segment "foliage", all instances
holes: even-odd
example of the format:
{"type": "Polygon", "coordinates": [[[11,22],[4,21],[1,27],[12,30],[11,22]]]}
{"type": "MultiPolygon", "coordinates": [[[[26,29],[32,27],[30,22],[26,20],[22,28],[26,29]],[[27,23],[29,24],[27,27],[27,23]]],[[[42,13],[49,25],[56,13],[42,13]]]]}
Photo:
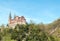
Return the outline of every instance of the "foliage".
{"type": "Polygon", "coordinates": [[[57,20],[49,24],[42,24],[44,23],[39,24],[31,23],[28,24],[28,23],[25,25],[21,25],[17,24],[14,29],[10,28],[9,29],[9,25],[8,28],[3,25],[1,26],[0,31],[0,41],[59,41],[60,39],[60,20],[57,20]],[[57,27],[58,28],[54,33],[50,35],[49,33],[57,27]]]}

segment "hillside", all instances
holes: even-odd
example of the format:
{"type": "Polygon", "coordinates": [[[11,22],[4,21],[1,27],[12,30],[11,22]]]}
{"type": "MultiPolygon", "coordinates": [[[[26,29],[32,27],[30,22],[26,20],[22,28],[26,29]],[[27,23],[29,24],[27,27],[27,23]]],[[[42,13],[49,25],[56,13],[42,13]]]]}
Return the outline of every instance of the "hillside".
{"type": "Polygon", "coordinates": [[[11,29],[7,24],[6,28],[4,25],[1,25],[0,32],[0,41],[60,41],[60,19],[58,19],[49,24],[45,24],[41,23],[40,24],[36,24],[32,22],[28,24],[27,22],[26,25],[21,25],[17,24],[13,30],[12,26],[11,29]]]}

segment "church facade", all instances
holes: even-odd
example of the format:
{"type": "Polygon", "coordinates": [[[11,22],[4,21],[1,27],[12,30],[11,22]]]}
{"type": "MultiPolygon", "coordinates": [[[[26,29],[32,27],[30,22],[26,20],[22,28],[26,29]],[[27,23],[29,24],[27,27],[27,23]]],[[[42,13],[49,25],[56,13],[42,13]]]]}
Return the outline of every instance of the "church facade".
{"type": "Polygon", "coordinates": [[[26,20],[24,16],[19,17],[19,16],[14,15],[14,16],[13,20],[10,12],[9,19],[9,25],[8,23],[9,27],[15,27],[18,23],[19,25],[26,24],[26,20]]]}

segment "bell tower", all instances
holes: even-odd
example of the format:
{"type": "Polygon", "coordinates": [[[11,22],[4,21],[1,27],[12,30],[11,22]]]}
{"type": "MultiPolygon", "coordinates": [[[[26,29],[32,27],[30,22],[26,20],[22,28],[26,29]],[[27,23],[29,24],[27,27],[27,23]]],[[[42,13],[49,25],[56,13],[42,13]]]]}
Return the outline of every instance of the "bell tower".
{"type": "Polygon", "coordinates": [[[10,11],[9,18],[9,25],[11,22],[11,17],[12,19],[11,13],[10,11]]]}
{"type": "Polygon", "coordinates": [[[9,20],[11,20],[12,16],[11,15],[11,11],[9,15],[9,20]]]}
{"type": "Polygon", "coordinates": [[[16,14],[14,14],[14,20],[16,18],[16,14]]]}

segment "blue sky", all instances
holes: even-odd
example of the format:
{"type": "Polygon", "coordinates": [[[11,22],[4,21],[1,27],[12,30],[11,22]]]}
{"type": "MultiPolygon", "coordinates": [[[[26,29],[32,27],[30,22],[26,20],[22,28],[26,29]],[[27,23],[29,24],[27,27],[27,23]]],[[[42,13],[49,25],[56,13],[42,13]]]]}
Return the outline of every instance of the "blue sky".
{"type": "Polygon", "coordinates": [[[55,20],[59,18],[60,16],[60,1],[58,0],[0,0],[0,24],[7,24],[8,22],[9,13],[11,12],[11,13],[13,17],[15,13],[17,16],[24,16],[28,22],[31,20],[33,20],[33,22],[38,23],[42,22],[45,23],[50,23],[55,20]]]}

